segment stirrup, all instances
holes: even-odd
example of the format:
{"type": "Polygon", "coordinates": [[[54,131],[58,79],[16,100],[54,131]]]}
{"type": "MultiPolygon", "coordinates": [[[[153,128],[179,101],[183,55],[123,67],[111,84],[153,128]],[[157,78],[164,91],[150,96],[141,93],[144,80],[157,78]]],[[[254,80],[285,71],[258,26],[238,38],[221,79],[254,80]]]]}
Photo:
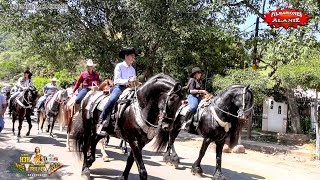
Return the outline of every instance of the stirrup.
{"type": "Polygon", "coordinates": [[[98,123],[97,132],[96,131],[97,135],[104,136],[107,134],[105,133],[107,132],[103,131],[102,130],[106,123],[106,121],[105,119],[102,123],[98,123]]]}

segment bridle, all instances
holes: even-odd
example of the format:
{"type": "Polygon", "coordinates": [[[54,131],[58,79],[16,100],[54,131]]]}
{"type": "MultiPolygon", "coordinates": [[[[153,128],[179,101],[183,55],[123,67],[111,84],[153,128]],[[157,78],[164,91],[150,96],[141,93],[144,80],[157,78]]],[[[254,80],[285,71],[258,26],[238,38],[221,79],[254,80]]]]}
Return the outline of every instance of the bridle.
{"type": "Polygon", "coordinates": [[[21,96],[23,100],[23,102],[20,101],[18,97],[17,102],[20,106],[21,106],[26,109],[32,108],[32,103],[30,101],[30,96],[31,96],[33,95],[29,95],[29,94],[31,90],[32,89],[28,89],[28,90],[25,90],[22,96],[21,96]],[[28,95],[26,96],[28,96],[26,100],[25,95],[25,93],[28,91],[28,95]],[[24,101],[27,105],[27,106],[23,104],[24,101]]]}
{"type": "Polygon", "coordinates": [[[229,112],[225,111],[217,106],[212,100],[211,102],[215,108],[222,112],[231,116],[238,118],[240,118],[245,112],[252,111],[253,107],[253,103],[251,107],[245,110],[245,96],[247,92],[247,88],[245,87],[244,87],[241,94],[242,96],[242,103],[241,108],[239,108],[238,112],[237,110],[237,115],[235,115],[229,112]]]}
{"type": "Polygon", "coordinates": [[[174,121],[175,117],[169,117],[167,116],[167,112],[166,112],[167,110],[169,99],[171,95],[176,94],[179,90],[180,92],[180,89],[175,91],[174,90],[174,86],[167,94],[167,96],[163,110],[163,111],[160,112],[159,117],[159,122],[161,122],[165,119],[167,119],[173,121],[174,121]]]}

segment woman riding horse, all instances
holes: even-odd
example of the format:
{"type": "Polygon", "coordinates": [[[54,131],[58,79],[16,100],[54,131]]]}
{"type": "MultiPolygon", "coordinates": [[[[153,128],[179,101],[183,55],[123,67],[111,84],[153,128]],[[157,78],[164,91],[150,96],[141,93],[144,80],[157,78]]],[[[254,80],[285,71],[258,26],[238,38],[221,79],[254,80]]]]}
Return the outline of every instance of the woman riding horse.
{"type": "MultiPolygon", "coordinates": [[[[129,143],[131,150],[130,154],[127,160],[127,164],[122,176],[123,179],[128,179],[129,173],[134,161],[138,164],[140,179],[145,180],[147,179],[147,172],[142,157],[142,148],[156,136],[157,132],[167,130],[168,125],[173,119],[182,99],[181,90],[181,84],[176,82],[172,77],[164,74],[158,74],[150,79],[136,91],[133,99],[128,99],[128,106],[123,110],[123,114],[118,118],[118,125],[120,132],[116,133],[114,127],[117,124],[114,124],[115,120],[111,118],[112,123],[110,123],[104,129],[109,135],[122,138],[129,143]]],[[[96,135],[96,125],[101,112],[98,108],[95,108],[93,112],[93,118],[87,119],[87,112],[86,108],[81,108],[80,117],[76,119],[74,125],[76,144],[77,147],[84,157],[83,169],[82,170],[83,175],[90,175],[89,168],[95,160],[95,152],[97,143],[103,136],[96,135]],[[87,152],[91,150],[91,154],[88,158],[87,152]]],[[[82,106],[87,108],[90,97],[83,100],[82,106]]]]}
{"type": "Polygon", "coordinates": [[[11,108],[11,104],[14,99],[23,91],[27,90],[29,87],[33,87],[33,83],[31,78],[32,76],[32,74],[29,69],[26,69],[24,72],[23,77],[20,77],[18,80],[16,85],[17,91],[13,93],[9,100],[9,112],[10,114],[12,110],[11,108]]]}
{"type": "MultiPolygon", "coordinates": [[[[197,159],[192,166],[192,172],[195,174],[202,174],[202,169],[200,165],[202,159],[210,143],[215,141],[216,147],[216,169],[213,177],[219,179],[224,179],[221,170],[222,151],[226,138],[229,137],[229,147],[232,148],[238,143],[239,135],[242,127],[248,119],[251,113],[253,106],[253,95],[248,86],[238,85],[232,85],[222,92],[220,95],[210,99],[206,99],[200,102],[197,112],[197,116],[199,123],[197,131],[204,139],[197,159]]],[[[158,151],[163,150],[168,142],[167,150],[164,155],[164,160],[169,161],[173,164],[179,164],[179,158],[174,147],[174,142],[180,131],[181,126],[185,118],[184,109],[188,107],[184,105],[179,108],[177,115],[170,131],[169,138],[163,138],[161,144],[158,143],[157,147],[158,151]]],[[[167,137],[168,135],[164,135],[163,137],[167,137]]]]}

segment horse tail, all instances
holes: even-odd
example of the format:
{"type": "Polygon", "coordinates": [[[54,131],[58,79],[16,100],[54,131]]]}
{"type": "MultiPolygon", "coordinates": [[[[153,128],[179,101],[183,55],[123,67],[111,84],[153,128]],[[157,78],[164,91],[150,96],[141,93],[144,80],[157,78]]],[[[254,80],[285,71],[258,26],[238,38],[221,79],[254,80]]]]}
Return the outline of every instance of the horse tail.
{"type": "Polygon", "coordinates": [[[157,128],[157,134],[155,138],[154,147],[157,152],[161,152],[161,151],[165,150],[169,142],[169,131],[166,131],[164,130],[160,127],[161,128],[157,128]]]}
{"type": "Polygon", "coordinates": [[[82,149],[84,145],[85,141],[85,135],[84,130],[85,132],[84,126],[83,119],[82,121],[81,114],[79,113],[75,116],[75,120],[73,124],[73,130],[74,142],[78,157],[82,158],[82,149]]]}

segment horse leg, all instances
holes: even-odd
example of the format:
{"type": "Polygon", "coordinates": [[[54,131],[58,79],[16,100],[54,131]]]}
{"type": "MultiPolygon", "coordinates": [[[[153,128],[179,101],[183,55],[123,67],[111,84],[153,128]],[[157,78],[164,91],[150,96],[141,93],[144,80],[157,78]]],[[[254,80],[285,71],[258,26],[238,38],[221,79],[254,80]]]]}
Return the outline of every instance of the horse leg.
{"type": "Polygon", "coordinates": [[[53,133],[52,133],[56,119],[56,115],[55,117],[52,117],[52,122],[51,126],[50,135],[51,136],[53,137],[53,133]]]}
{"type": "Polygon", "coordinates": [[[47,118],[47,124],[48,128],[46,132],[49,132],[50,130],[51,117],[47,115],[46,120],[47,118]]]}
{"type": "Polygon", "coordinates": [[[90,156],[88,160],[89,165],[91,166],[95,160],[95,157],[96,147],[98,143],[103,137],[99,136],[95,136],[97,137],[91,137],[94,138],[91,142],[92,142],[91,144],[91,148],[90,152],[91,152],[90,156]]]}
{"type": "Polygon", "coordinates": [[[180,159],[175,150],[174,145],[175,140],[178,135],[180,131],[179,128],[175,128],[177,129],[172,130],[169,135],[169,141],[168,145],[167,150],[164,155],[164,160],[165,162],[169,162],[175,166],[175,168],[177,168],[180,162],[180,159]],[[170,151],[172,151],[171,155],[170,152],[170,151]]]}
{"type": "Polygon", "coordinates": [[[72,128],[72,117],[69,118],[68,116],[68,121],[67,125],[68,123],[67,132],[67,143],[66,143],[68,151],[70,151],[70,135],[72,128]]]}
{"type": "Polygon", "coordinates": [[[82,148],[83,154],[83,159],[82,174],[81,174],[83,179],[87,179],[89,180],[90,178],[90,172],[89,168],[90,166],[88,162],[88,157],[87,153],[89,149],[87,142],[86,144],[85,142],[82,148]]]}
{"type": "MultiPolygon", "coordinates": [[[[100,142],[101,142],[102,149],[101,147],[102,158],[104,162],[109,162],[109,158],[106,152],[106,144],[109,143],[105,140],[101,140],[100,142]]],[[[106,138],[110,136],[108,134],[108,136],[106,138]]]]}
{"type": "Polygon", "coordinates": [[[29,111],[26,113],[26,117],[29,127],[29,129],[27,133],[26,132],[26,136],[29,136],[30,135],[31,127],[32,129],[31,116],[31,111],[29,111]]]}
{"type": "Polygon", "coordinates": [[[37,130],[38,128],[38,134],[40,134],[40,113],[38,110],[37,115],[37,128],[38,126],[37,130]]]}
{"type": "Polygon", "coordinates": [[[223,180],[227,179],[226,177],[222,175],[221,169],[222,153],[223,148],[225,141],[219,141],[221,142],[216,142],[216,169],[213,176],[213,179],[219,180],[223,180]]]}
{"type": "Polygon", "coordinates": [[[138,167],[139,172],[140,180],[147,180],[147,173],[142,157],[142,149],[144,146],[144,144],[140,144],[140,147],[138,144],[135,140],[133,141],[129,141],[129,144],[131,148],[131,152],[130,155],[127,160],[127,163],[125,171],[123,172],[122,179],[126,179],[125,180],[128,178],[128,175],[132,166],[133,162],[131,158],[130,157],[132,153],[132,157],[133,156],[136,163],[138,167]]]}
{"type": "MultiPolygon", "coordinates": [[[[17,135],[18,139],[19,139],[21,137],[21,133],[22,125],[24,117],[21,115],[19,115],[19,120],[18,133],[18,137],[17,135]]],[[[18,140],[18,141],[19,141],[19,140],[18,140]]]]}
{"type": "Polygon", "coordinates": [[[194,174],[198,174],[198,175],[202,176],[202,172],[203,172],[201,167],[200,165],[201,161],[204,156],[207,149],[209,145],[212,141],[210,138],[204,138],[199,154],[198,158],[194,163],[192,166],[191,172],[194,174]]]}
{"type": "Polygon", "coordinates": [[[12,121],[13,125],[12,130],[13,135],[15,135],[15,126],[16,116],[14,115],[12,115],[12,121]]]}
{"type": "Polygon", "coordinates": [[[127,160],[126,166],[121,178],[119,179],[123,180],[127,180],[128,178],[128,176],[134,161],[133,153],[132,150],[131,150],[127,160]]]}

